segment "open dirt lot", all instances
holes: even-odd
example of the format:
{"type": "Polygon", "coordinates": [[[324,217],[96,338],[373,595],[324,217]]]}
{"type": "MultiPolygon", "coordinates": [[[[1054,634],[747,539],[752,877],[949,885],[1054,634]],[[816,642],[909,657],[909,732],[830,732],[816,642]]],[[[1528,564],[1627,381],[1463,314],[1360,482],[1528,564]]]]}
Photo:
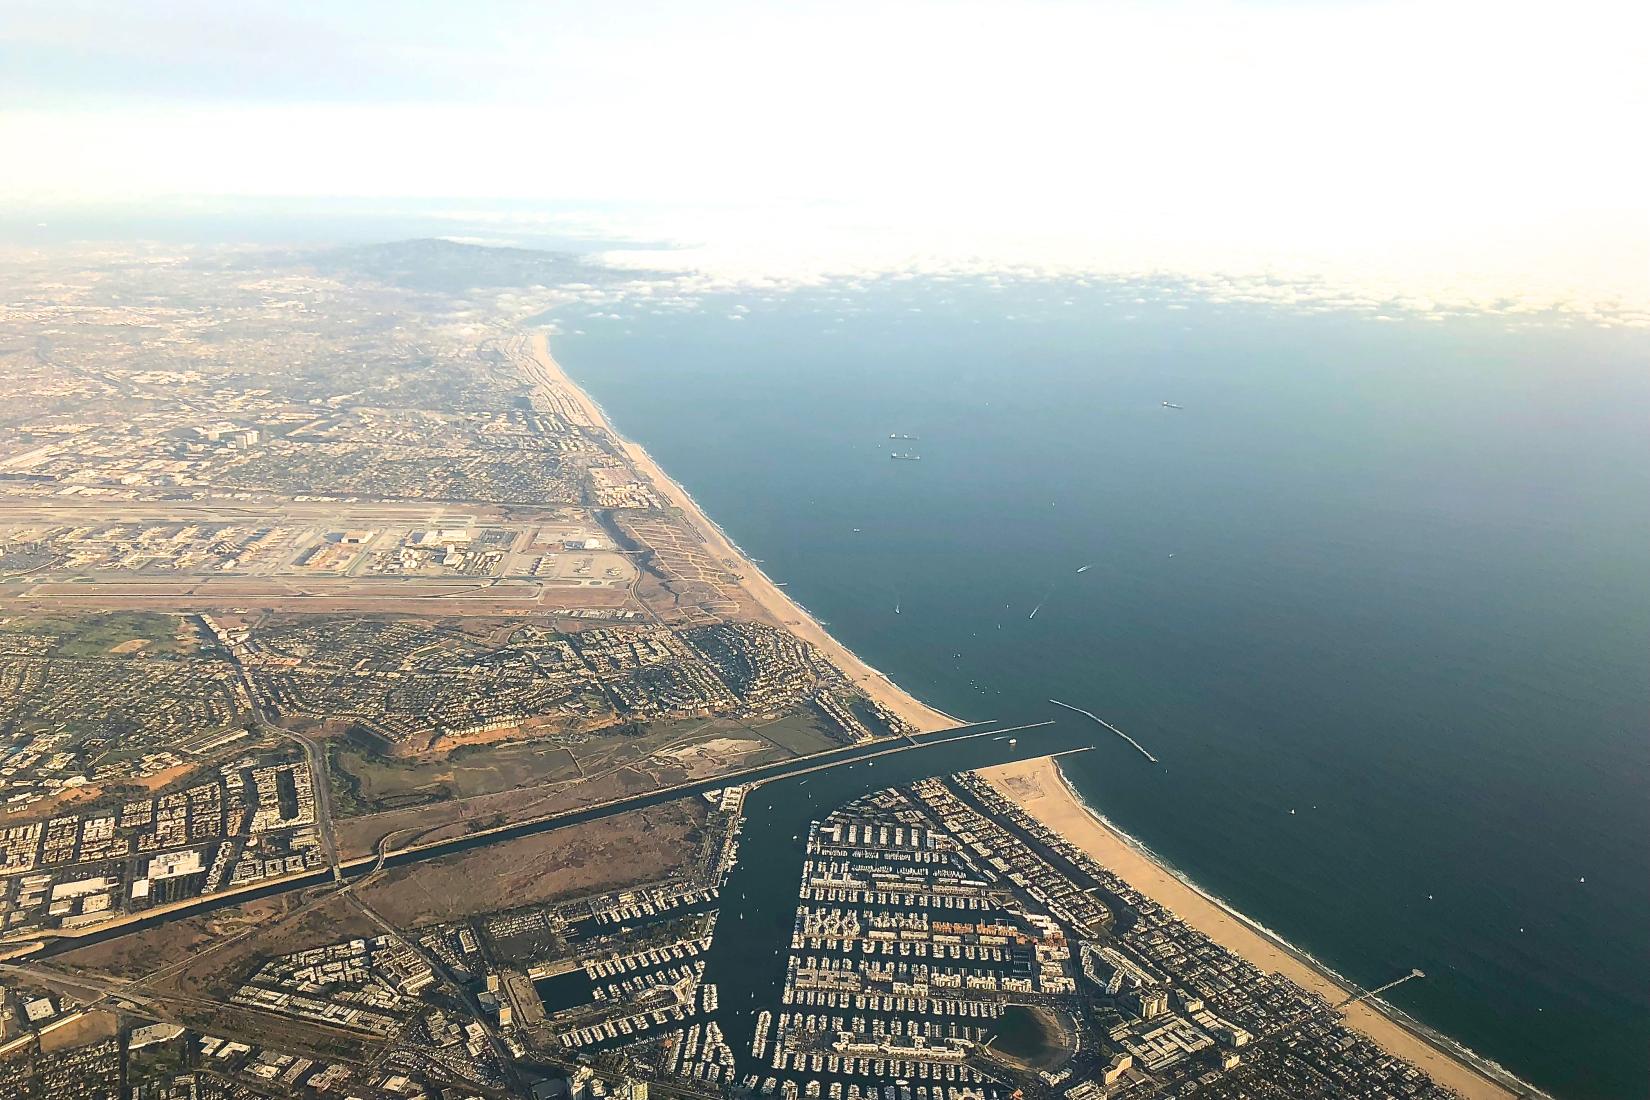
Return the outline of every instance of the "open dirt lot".
{"type": "MultiPolygon", "coordinates": [[[[663,879],[693,858],[708,808],[701,798],[683,800],[389,871],[357,888],[362,899],[398,928],[408,929],[524,905],[558,900],[663,879]]],[[[133,980],[163,970],[157,989],[224,1000],[262,958],[357,936],[376,936],[383,930],[346,898],[335,893],[301,899],[291,894],[178,921],[59,956],[64,965],[133,980]]]]}
{"type": "Polygon", "coordinates": [[[826,749],[836,744],[807,715],[792,715],[767,722],[746,724],[719,719],[660,724],[636,735],[606,734],[581,745],[564,746],[543,742],[484,747],[455,754],[444,761],[407,762],[340,751],[336,759],[357,789],[343,792],[340,805],[391,805],[397,808],[343,817],[336,822],[339,851],[345,857],[371,853],[381,838],[395,832],[397,845],[465,832],[472,828],[570,809],[730,770],[826,749]]]}

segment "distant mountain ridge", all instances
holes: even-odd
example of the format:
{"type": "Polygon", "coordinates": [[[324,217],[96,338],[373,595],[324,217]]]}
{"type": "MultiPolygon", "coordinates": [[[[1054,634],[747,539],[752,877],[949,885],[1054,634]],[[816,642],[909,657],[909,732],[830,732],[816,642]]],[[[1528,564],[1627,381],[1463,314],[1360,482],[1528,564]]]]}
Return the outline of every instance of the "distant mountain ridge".
{"type": "MultiPolygon", "coordinates": [[[[537,285],[550,286],[571,282],[604,283],[621,275],[597,261],[574,253],[474,244],[433,237],[325,249],[303,255],[304,264],[326,274],[364,276],[386,284],[419,290],[451,292],[473,289],[537,285]]],[[[635,273],[623,272],[624,278],[635,278],[635,273]]]]}

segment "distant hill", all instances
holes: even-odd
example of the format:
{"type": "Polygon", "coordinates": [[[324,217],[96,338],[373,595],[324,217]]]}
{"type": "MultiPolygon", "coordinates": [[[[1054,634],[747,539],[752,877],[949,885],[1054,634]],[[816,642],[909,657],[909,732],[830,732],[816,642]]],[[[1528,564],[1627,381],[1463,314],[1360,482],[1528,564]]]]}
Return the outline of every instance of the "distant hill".
{"type": "MultiPolygon", "coordinates": [[[[305,265],[332,276],[356,276],[411,289],[451,293],[480,288],[550,286],[572,282],[606,283],[622,275],[585,257],[571,253],[467,244],[433,237],[378,244],[341,247],[310,253],[302,257],[305,265]]],[[[622,278],[635,278],[638,273],[625,271],[622,278]]]]}

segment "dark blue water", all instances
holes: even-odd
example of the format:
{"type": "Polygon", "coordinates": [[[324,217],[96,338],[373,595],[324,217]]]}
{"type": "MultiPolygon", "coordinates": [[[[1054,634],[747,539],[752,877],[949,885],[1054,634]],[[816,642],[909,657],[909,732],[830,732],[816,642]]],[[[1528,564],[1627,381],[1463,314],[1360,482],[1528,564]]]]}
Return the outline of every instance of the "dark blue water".
{"type": "Polygon", "coordinates": [[[1164,762],[1158,769],[1109,736],[1071,769],[1089,800],[1193,878],[1355,980],[1374,985],[1418,965],[1430,976],[1393,993],[1397,1005],[1563,1097],[1645,1097],[1650,1083],[1650,475],[1650,335],[1588,327],[1515,327],[1496,317],[1385,321],[1202,301],[1159,285],[902,281],[706,300],[700,309],[618,306],[610,317],[559,313],[558,358],[730,533],[844,642],[924,699],[962,717],[1031,720],[1057,716],[1049,696],[1095,710],[1142,741],[1164,762]],[[918,451],[921,462],[890,462],[891,447],[918,451]]]}

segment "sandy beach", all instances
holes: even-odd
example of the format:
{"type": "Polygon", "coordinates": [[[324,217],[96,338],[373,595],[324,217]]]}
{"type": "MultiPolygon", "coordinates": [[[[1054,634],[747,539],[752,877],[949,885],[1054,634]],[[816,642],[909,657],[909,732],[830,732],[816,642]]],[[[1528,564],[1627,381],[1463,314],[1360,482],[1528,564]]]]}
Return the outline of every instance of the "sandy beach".
{"type": "MultiPolygon", "coordinates": [[[[1096,860],[1218,943],[1270,972],[1277,972],[1335,1004],[1354,993],[1332,974],[1244,920],[1185,881],[1089,811],[1064,780],[1051,757],[986,769],[982,773],[1029,813],[1083,848],[1096,860]]],[[[541,385],[557,393],[564,409],[611,436],[641,477],[685,516],[716,557],[739,562],[743,588],[769,616],[821,650],[864,692],[921,731],[958,726],[960,721],[920,702],[838,642],[740,551],[682,487],[672,480],[641,446],[618,435],[594,401],[571,380],[551,355],[547,336],[539,334],[528,339],[529,371],[541,385]]],[[[1506,1086],[1370,1005],[1361,1001],[1342,1011],[1346,1022],[1395,1054],[1410,1061],[1469,1100],[1497,1100],[1542,1094],[1506,1086]]]]}
{"type": "MultiPolygon", "coordinates": [[[[1040,822],[1066,837],[1094,859],[1219,944],[1269,972],[1275,972],[1337,1004],[1354,992],[1324,969],[1239,918],[1219,902],[1194,888],[1089,811],[1065,782],[1054,759],[1045,757],[984,770],[980,773],[1040,822]]],[[[1419,1066],[1436,1080],[1472,1100],[1496,1100],[1540,1094],[1511,1088],[1492,1079],[1467,1062],[1444,1051],[1365,1001],[1343,1010],[1345,1022],[1373,1039],[1387,1050],[1419,1066]]]]}
{"type": "Polygon", "coordinates": [[[557,388],[578,407],[589,426],[600,428],[614,439],[643,480],[651,484],[665,500],[682,512],[716,558],[739,561],[743,589],[773,619],[820,650],[862,691],[921,732],[961,725],[959,720],[922,703],[892,682],[886,675],[868,665],[834,638],[743,554],[699,507],[692,497],[663,471],[643,447],[619,435],[596,404],[568,376],[552,357],[547,336],[538,333],[530,338],[529,349],[542,383],[557,388]]]}

